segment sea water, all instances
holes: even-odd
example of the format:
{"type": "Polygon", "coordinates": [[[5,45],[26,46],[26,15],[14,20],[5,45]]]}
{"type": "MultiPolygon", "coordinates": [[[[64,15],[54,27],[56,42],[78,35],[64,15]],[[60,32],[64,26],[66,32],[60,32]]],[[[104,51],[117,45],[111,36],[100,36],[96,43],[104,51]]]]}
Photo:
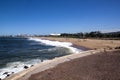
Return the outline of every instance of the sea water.
{"type": "Polygon", "coordinates": [[[66,55],[68,55],[74,53],[78,53],[79,51],[79,50],[73,47],[72,48],[72,44],[67,42],[52,41],[39,39],[40,38],[26,38],[10,37],[0,37],[0,78],[3,79],[9,74],[11,74],[19,72],[23,70],[25,66],[30,67],[36,64],[43,62],[43,61],[52,59],[56,57],[60,57],[66,55]]]}

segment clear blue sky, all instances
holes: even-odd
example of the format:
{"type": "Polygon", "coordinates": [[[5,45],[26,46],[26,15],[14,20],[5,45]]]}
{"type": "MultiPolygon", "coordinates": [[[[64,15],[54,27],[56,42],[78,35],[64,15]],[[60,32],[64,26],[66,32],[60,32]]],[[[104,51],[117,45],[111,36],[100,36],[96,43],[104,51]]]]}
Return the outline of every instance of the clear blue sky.
{"type": "Polygon", "coordinates": [[[86,32],[100,30],[100,31],[109,30],[115,30],[120,29],[120,0],[0,0],[0,35],[7,34],[19,34],[17,33],[26,34],[42,34],[57,33],[61,33],[66,32],[64,33],[73,32],[86,32]]]}

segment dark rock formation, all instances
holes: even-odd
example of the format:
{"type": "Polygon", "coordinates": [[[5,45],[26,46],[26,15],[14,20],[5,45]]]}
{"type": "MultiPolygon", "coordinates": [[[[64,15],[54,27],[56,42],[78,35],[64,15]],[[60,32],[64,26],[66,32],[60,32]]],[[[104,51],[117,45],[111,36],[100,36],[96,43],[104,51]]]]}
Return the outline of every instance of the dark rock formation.
{"type": "Polygon", "coordinates": [[[28,66],[24,66],[24,69],[30,68],[28,66]]]}

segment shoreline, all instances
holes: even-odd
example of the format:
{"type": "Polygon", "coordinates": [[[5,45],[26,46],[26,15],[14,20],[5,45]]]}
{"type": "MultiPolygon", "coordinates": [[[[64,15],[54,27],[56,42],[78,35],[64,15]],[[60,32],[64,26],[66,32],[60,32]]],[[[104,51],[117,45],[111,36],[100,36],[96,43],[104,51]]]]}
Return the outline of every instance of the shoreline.
{"type": "Polygon", "coordinates": [[[75,45],[83,47],[90,49],[96,50],[97,49],[114,49],[115,47],[119,47],[120,45],[120,41],[116,40],[108,40],[94,39],[86,39],[74,38],[70,38],[56,37],[37,37],[35,38],[40,38],[49,40],[54,41],[66,42],[70,42],[75,45]]]}
{"type": "MultiPolygon", "coordinates": [[[[7,77],[9,77],[9,76],[14,76],[15,74],[18,74],[25,70],[25,73],[26,73],[26,70],[24,69],[21,71],[17,73],[14,73],[14,74],[8,74],[9,76],[6,76],[6,78],[3,79],[3,80],[6,80],[7,79],[7,77]]],[[[71,50],[73,48],[74,49],[75,48],[75,50],[74,51],[78,49],[78,47],[75,46],[73,46],[73,43],[70,48],[65,46],[67,48],[71,50]],[[73,47],[71,48],[71,47],[73,47]]],[[[27,68],[28,69],[32,67],[29,67],[27,68]]],[[[38,64],[41,64],[41,63],[38,63],[38,64]]],[[[62,43],[61,41],[60,43],[62,43]]],[[[65,43],[67,43],[66,41],[65,43]]],[[[74,54],[75,52],[73,52],[74,54]]],[[[35,66],[34,64],[33,66],[35,66]]],[[[81,48],[80,51],[81,51],[81,48]]],[[[49,63],[49,60],[48,60],[49,63]]],[[[50,40],[51,41],[51,40],[50,40]]],[[[54,41],[53,42],[54,42],[54,41]]],[[[73,51],[73,50],[72,50],[73,51]]],[[[83,51],[83,50],[82,50],[83,51]]],[[[70,54],[69,54],[70,55],[70,54]]],[[[59,58],[59,57],[58,58],[59,58]]],[[[55,58],[54,58],[55,59],[55,58]]],[[[46,61],[45,61],[46,62],[46,61]]],[[[44,63],[44,62],[43,63],[44,63]]]]}
{"type": "MultiPolygon", "coordinates": [[[[92,48],[89,48],[84,46],[78,45],[72,42],[69,43],[73,43],[72,44],[71,48],[72,47],[79,49],[83,51],[92,50],[92,48]]],[[[61,40],[54,38],[53,39],[50,37],[32,37],[35,38],[39,38],[45,40],[55,41],[64,42],[69,42],[67,41],[61,40]]],[[[66,40],[67,40],[67,39],[66,38],[66,40]]]]}
{"type": "MultiPolygon", "coordinates": [[[[81,53],[77,54],[72,54],[65,56],[53,59],[39,64],[35,65],[34,66],[27,69],[19,73],[14,74],[9,77],[8,77],[3,80],[26,80],[33,74],[47,70],[53,68],[58,65],[58,64],[67,62],[74,59],[83,57],[84,56],[92,55],[100,52],[104,52],[105,50],[104,49],[90,50],[89,49],[89,48],[86,49],[89,51],[82,51],[81,53]],[[57,61],[61,60],[60,61],[60,62],[57,61]],[[64,58],[64,62],[63,60],[64,58]]],[[[79,46],[74,44],[75,43],[70,42],[73,44],[72,47],[76,46],[74,47],[78,48],[77,47],[79,48],[79,46]]],[[[110,51],[115,51],[113,50],[107,50],[110,51]]],[[[61,41],[64,42],[64,41],[65,40],[61,41]]],[[[52,40],[55,41],[57,40],[52,40]]],[[[47,40],[49,40],[48,38],[47,40]]],[[[51,42],[51,39],[50,40],[51,42]]]]}
{"type": "Polygon", "coordinates": [[[61,63],[67,62],[74,59],[80,58],[86,56],[95,54],[101,52],[105,51],[103,50],[91,50],[87,51],[84,51],[79,54],[72,54],[64,56],[50,60],[43,62],[39,64],[35,65],[34,66],[20,72],[12,75],[2,80],[25,80],[31,76],[33,74],[44,71],[48,69],[54,68],[56,66],[61,63]]]}
{"type": "Polygon", "coordinates": [[[94,53],[94,54],[81,57],[80,58],[72,59],[70,61],[58,64],[57,66],[51,69],[46,70],[32,75],[27,79],[24,80],[119,80],[120,78],[120,66],[119,68],[120,62],[119,64],[120,60],[120,50],[118,51],[109,51],[97,53],[94,53]]]}
{"type": "Polygon", "coordinates": [[[83,51],[92,50],[92,49],[81,46],[80,46],[73,44],[72,47],[74,47],[83,51]]]}

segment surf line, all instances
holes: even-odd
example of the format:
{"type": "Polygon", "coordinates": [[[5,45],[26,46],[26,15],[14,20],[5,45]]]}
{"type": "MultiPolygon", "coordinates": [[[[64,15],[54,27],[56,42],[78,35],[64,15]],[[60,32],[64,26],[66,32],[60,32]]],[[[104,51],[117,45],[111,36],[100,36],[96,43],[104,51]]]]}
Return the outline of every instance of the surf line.
{"type": "Polygon", "coordinates": [[[27,39],[32,40],[43,43],[43,44],[53,46],[60,47],[64,47],[69,49],[74,53],[79,53],[83,50],[78,49],[74,47],[72,47],[73,44],[69,42],[63,42],[55,41],[45,40],[38,38],[29,38],[27,39]]]}

